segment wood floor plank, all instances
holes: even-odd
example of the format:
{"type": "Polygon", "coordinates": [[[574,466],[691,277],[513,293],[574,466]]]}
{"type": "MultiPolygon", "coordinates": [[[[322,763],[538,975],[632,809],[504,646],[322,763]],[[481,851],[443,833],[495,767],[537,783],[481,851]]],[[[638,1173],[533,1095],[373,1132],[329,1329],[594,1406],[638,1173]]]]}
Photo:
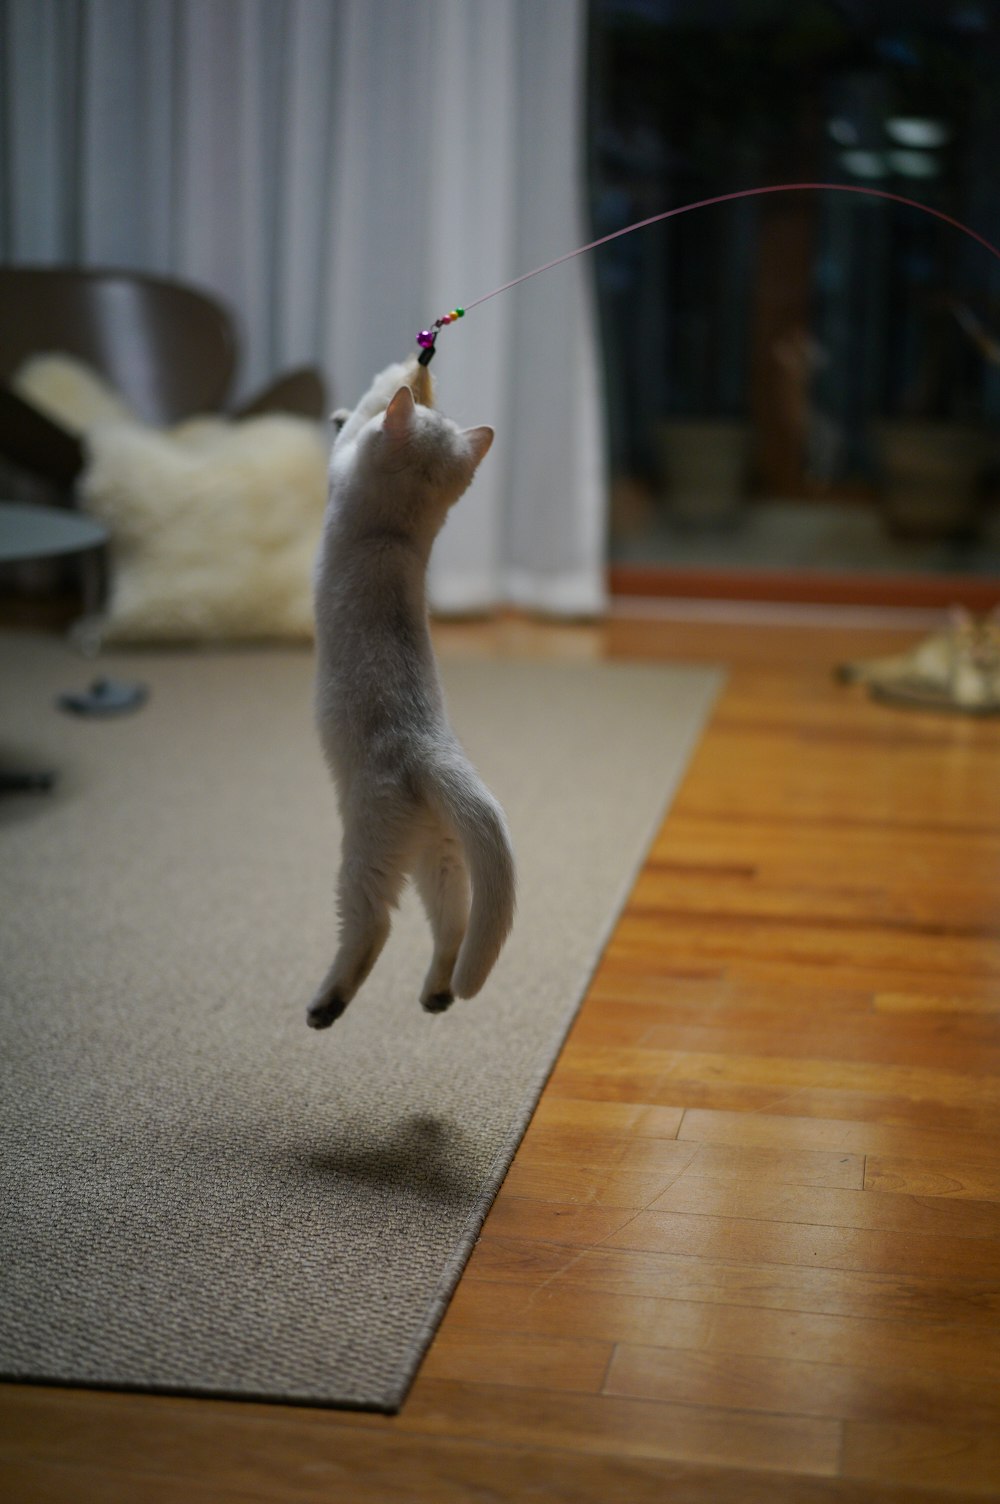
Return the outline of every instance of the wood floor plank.
{"type": "Polygon", "coordinates": [[[643,1048],[668,1048],[692,1051],[725,1048],[728,1053],[754,1052],[797,1057],[919,1065],[929,1063],[975,1075],[1000,1075],[1000,1018],[984,1012],[953,1012],[945,1018],[925,1010],[911,1020],[904,1035],[891,1017],[876,1013],[868,998],[864,1010],[841,1010],[839,1002],[830,1003],[819,988],[804,986],[769,1005],[730,1003],[717,987],[715,996],[695,1003],[674,1001],[666,987],[657,998],[632,999],[623,984],[615,994],[609,990],[590,1003],[574,1034],[574,1044],[588,1046],[639,1044],[643,1048]]]}
{"type": "MultiPolygon", "coordinates": [[[[801,1266],[862,1270],[877,1273],[890,1269],[896,1272],[960,1278],[965,1274],[1000,1278],[1000,1243],[990,1238],[954,1238],[946,1233],[936,1234],[692,1214],[639,1211],[604,1239],[607,1245],[761,1263],[789,1263],[801,1266]]],[[[511,1197],[508,1230],[536,1225],[541,1229],[559,1226],[560,1209],[530,1202],[518,1203],[511,1197]],[[519,1219],[516,1207],[527,1208],[519,1219]]]]}
{"type": "Polygon", "coordinates": [[[844,964],[852,968],[864,963],[871,971],[895,967],[934,979],[937,990],[946,990],[947,977],[969,975],[1000,980],[1000,960],[994,929],[973,923],[966,929],[931,933],[918,926],[870,925],[861,918],[837,924],[809,914],[793,925],[786,916],[746,915],[732,909],[696,915],[680,907],[651,906],[627,911],[617,934],[617,946],[650,954],[654,962],[661,956],[693,963],[709,959],[724,963],[742,958],[773,957],[777,944],[788,967],[801,963],[826,967],[835,974],[844,964]]]}
{"type": "Polygon", "coordinates": [[[590,1091],[596,1102],[621,1102],[633,1097],[662,1097],[687,1109],[708,1109],[748,1116],[763,1115],[840,1119],[853,1118],[859,1123],[908,1125],[918,1129],[932,1119],[941,1128],[976,1137],[1000,1137],[1000,1113],[994,1106],[969,1100],[960,1104],[933,1102],[930,1107],[918,1097],[885,1091],[784,1085],[698,1078],[694,1070],[684,1079],[671,1081],[666,1077],[620,1073],[613,1076],[590,1075],[567,1068],[552,1078],[547,1089],[555,1096],[563,1092],[575,1096],[590,1091]]]}
{"type": "Polygon", "coordinates": [[[423,1378],[478,1382],[485,1371],[489,1373],[491,1382],[557,1392],[600,1394],[614,1348],[612,1342],[553,1336],[527,1338],[522,1332],[492,1330],[488,1333],[449,1323],[442,1331],[422,1369],[423,1378]]]}
{"type": "MultiPolygon", "coordinates": [[[[176,1504],[179,1487],[183,1487],[183,1498],[191,1504],[262,1504],[267,1497],[259,1484],[252,1483],[246,1488],[232,1488],[211,1480],[162,1477],[138,1470],[116,1471],[105,1464],[92,1467],[69,1466],[39,1462],[6,1463],[0,1460],[0,1498],[20,1504],[131,1504],[176,1504]]],[[[357,1496],[360,1500],[370,1499],[371,1495],[361,1490],[357,1496]]],[[[294,1498],[294,1493],[285,1493],[284,1498],[294,1498]]]]}
{"type": "Polygon", "coordinates": [[[630,1345],[715,1351],[754,1357],[799,1360],[808,1352],[811,1362],[869,1369],[913,1369],[993,1384],[1000,1384],[1000,1349],[994,1344],[975,1345],[982,1337],[982,1326],[972,1322],[915,1323],[911,1321],[836,1316],[679,1300],[665,1296],[608,1294],[591,1291],[585,1304],[571,1287],[553,1285],[535,1292],[513,1285],[499,1284],[489,1290],[489,1306],[482,1289],[458,1292],[447,1319],[448,1326],[481,1332],[504,1331],[553,1337],[583,1336],[594,1341],[615,1340],[630,1345]]]}
{"type": "Polygon", "coordinates": [[[517,1157],[520,1169],[535,1169],[546,1166],[601,1168],[627,1173],[662,1173],[672,1182],[681,1174],[724,1180],[756,1179],[794,1184],[863,1189],[865,1178],[865,1157],[857,1154],[803,1150],[774,1146],[756,1147],[688,1141],[634,1140],[617,1134],[542,1132],[526,1138],[517,1157]]]}
{"type": "Polygon", "coordinates": [[[918,993],[877,993],[873,1000],[873,1006],[876,1012],[894,1015],[926,1012],[958,1015],[982,1013],[991,1014],[1000,1014],[1000,987],[980,996],[965,993],[946,995],[922,995],[918,993]]]}
{"type": "MultiPolygon", "coordinates": [[[[947,870],[992,887],[997,883],[996,857],[1000,848],[1000,830],[970,816],[959,824],[923,818],[919,809],[900,799],[870,811],[862,801],[846,798],[812,819],[772,810],[765,815],[748,809],[736,819],[731,811],[720,812],[712,797],[716,791],[701,778],[703,767],[699,760],[698,777],[689,779],[652,847],[645,871],[671,872],[681,864],[723,871],[741,870],[752,877],[801,873],[815,883],[827,873],[856,885],[862,872],[868,885],[882,892],[907,890],[933,881],[933,869],[921,860],[932,842],[936,858],[947,870]],[[892,840],[886,840],[886,825],[891,826],[892,840]]],[[[790,740],[797,740],[793,723],[781,758],[788,760],[790,740]]],[[[928,777],[940,776],[940,763],[929,760],[928,777]]],[[[712,728],[713,743],[720,732],[717,717],[712,728]]]]}
{"type": "Polygon", "coordinates": [[[283,1411],[280,1407],[200,1405],[200,1415],[156,1404],[157,1422],[151,1428],[134,1424],[151,1403],[141,1397],[104,1396],[105,1405],[65,1405],[66,1428],[55,1435],[49,1432],[50,1408],[20,1406],[21,1432],[15,1444],[0,1443],[0,1457],[6,1464],[36,1462],[59,1467],[72,1500],[74,1469],[92,1472],[111,1451],[117,1460],[109,1476],[168,1477],[184,1498],[188,1478],[262,1498],[268,1484],[288,1500],[351,1498],[352,1474],[369,1471],[396,1490],[383,1497],[409,1499],[410,1478],[385,1466],[386,1456],[417,1458],[430,1441],[468,1441],[493,1447],[546,1447],[588,1455],[714,1464],[775,1471],[788,1475],[833,1476],[840,1443],[840,1425],[827,1420],[759,1415],[736,1417],[718,1409],[600,1396],[553,1395],[545,1391],[428,1378],[398,1421],[359,1417],[344,1423],[322,1411],[283,1411]]]}
{"type": "MultiPolygon", "coordinates": [[[[778,1016],[747,1021],[730,1020],[721,1039],[719,1026],[671,1020],[651,1022],[640,1032],[641,1048],[692,1052],[725,1050],[730,1055],[761,1055],[779,1059],[851,1064],[926,1067],[960,1073],[966,1078],[989,1078],[986,1089],[996,1098],[996,1083],[1000,1075],[999,1030],[992,1020],[979,1016],[955,1022],[951,1028],[915,1026],[904,1041],[881,1017],[831,1021],[816,1014],[800,1019],[778,1016]]],[[[625,1039],[608,1037],[621,1019],[609,1018],[610,1030],[602,1030],[603,1018],[595,1017],[589,1030],[578,1035],[578,1044],[627,1043],[625,1039]]]]}
{"type": "Polygon", "coordinates": [[[779,1264],[884,1273],[992,1278],[1000,1277],[1000,1244],[989,1238],[953,1239],[949,1235],[891,1231],[680,1213],[660,1213],[536,1201],[510,1195],[495,1203],[490,1219],[490,1234],[586,1249],[598,1245],[754,1264],[779,1264]]]}
{"type": "Polygon", "coordinates": [[[505,1183],[508,1193],[514,1196],[565,1205],[578,1205],[641,1210],[652,1204],[682,1170],[634,1171],[617,1168],[595,1168],[576,1163],[566,1165],[520,1163],[511,1167],[505,1183]]]}
{"type": "Polygon", "coordinates": [[[626,1135],[632,1140],[650,1138],[675,1139],[683,1117],[683,1109],[655,1107],[642,1104],[618,1103],[598,1103],[551,1097],[545,1094],[540,1102],[522,1144],[529,1145],[541,1131],[555,1128],[603,1131],[626,1135]]]}
{"type": "Polygon", "coordinates": [[[478,1281],[516,1283],[533,1289],[571,1287],[581,1293],[592,1291],[748,1306],[762,1311],[781,1310],[916,1322],[974,1324],[987,1339],[1000,1325],[1000,1287],[994,1277],[974,1276],[952,1281],[937,1275],[912,1275],[893,1270],[885,1273],[784,1264],[740,1263],[720,1259],[597,1246],[588,1248],[487,1234],[479,1242],[467,1270],[465,1285],[478,1281]]]}
{"type": "Polygon", "coordinates": [[[994,1427],[908,1423],[882,1423],[868,1420],[846,1422],[842,1468],[845,1475],[856,1479],[949,1486],[956,1479],[964,1490],[995,1500],[1000,1494],[1000,1431],[994,1427]]]}
{"type": "Polygon", "coordinates": [[[686,1110],[677,1137],[711,1143],[802,1148],[864,1155],[896,1155],[938,1163],[958,1159],[987,1167],[1000,1165],[1000,1137],[994,1134],[944,1128],[925,1123],[918,1125],[810,1117],[694,1109],[686,1110]]]}
{"type": "Polygon", "coordinates": [[[869,1118],[927,1123],[929,1108],[942,1126],[968,1128],[981,1133],[1000,1130],[1000,1082],[969,1077],[958,1071],[756,1056],[729,1056],[720,1051],[647,1050],[636,1047],[590,1048],[569,1043],[552,1077],[549,1090],[558,1095],[687,1107],[707,1107],[744,1112],[775,1112],[777,1102],[791,1103],[796,1115],[869,1118]]]}
{"type": "Polygon", "coordinates": [[[980,1105],[994,1111],[1000,1106],[1000,1082],[983,1082],[960,1071],[950,1071],[929,1066],[897,1066],[835,1060],[799,1060],[793,1057],[737,1053],[731,1056],[721,1049],[693,1051],[635,1046],[588,1046],[574,1040],[567,1048],[552,1079],[568,1093],[576,1082],[588,1078],[618,1089],[616,1100],[657,1102],[665,1087],[708,1083],[738,1087],[834,1092],[844,1094],[852,1092],[939,1103],[943,1106],[973,1107],[980,1105]]]}
{"type": "Polygon", "coordinates": [[[630,1171],[682,1170],[700,1153],[700,1146],[690,1143],[680,1143],[674,1138],[634,1138],[628,1134],[591,1128],[572,1130],[537,1126],[526,1135],[517,1156],[523,1166],[540,1166],[556,1163],[569,1166],[580,1165],[630,1171]]]}
{"type": "MultiPolygon", "coordinates": [[[[815,988],[819,998],[834,980],[837,988],[849,991],[864,990],[873,995],[884,989],[900,994],[939,996],[951,993],[981,999],[996,997],[999,981],[992,966],[981,971],[960,968],[925,971],[919,963],[920,959],[904,953],[892,960],[862,958],[846,945],[833,969],[825,958],[798,954],[793,958],[774,951],[749,955],[732,955],[716,963],[721,974],[738,978],[746,983],[769,986],[780,983],[791,983],[799,988],[815,988]]],[[[641,966],[641,955],[634,955],[631,965],[633,969],[641,966]]],[[[691,965],[712,963],[692,961],[691,965]]]]}
{"type": "MultiPolygon", "coordinates": [[[[344,1447],[338,1482],[324,1478],[320,1495],[315,1484],[304,1490],[282,1480],[251,1484],[249,1491],[221,1488],[218,1482],[193,1478],[175,1479],[137,1473],[113,1473],[105,1466],[80,1470],[42,1464],[0,1465],[0,1496],[20,1504],[176,1504],[180,1496],[194,1504],[274,1504],[279,1498],[293,1504],[400,1504],[466,1504],[485,1497],[492,1504],[518,1504],[533,1497],[549,1504],[608,1504],[608,1500],[627,1500],[629,1504],[703,1504],[919,1504],[940,1504],[941,1494],[913,1487],[735,1469],[619,1456],[579,1456],[567,1451],[456,1441],[450,1438],[394,1437],[379,1449],[344,1447]]],[[[949,1492],[951,1504],[973,1496],[949,1492]]]]}
{"type": "Polygon", "coordinates": [[[584,1249],[606,1242],[636,1217],[635,1209],[538,1201],[506,1194],[495,1203],[489,1217],[489,1235],[533,1237],[540,1241],[562,1243],[567,1246],[584,1249]]]}
{"type": "Polygon", "coordinates": [[[873,1154],[866,1158],[864,1185],[866,1189],[909,1194],[915,1196],[1000,1202],[1000,1163],[986,1165],[963,1163],[950,1158],[944,1165],[910,1157],[873,1154]]]}
{"type": "Polygon", "coordinates": [[[684,866],[678,871],[663,862],[647,867],[637,883],[630,908],[634,914],[683,913],[698,916],[724,914],[727,919],[796,928],[814,926],[863,934],[900,934],[920,940],[945,937],[996,940],[998,931],[993,899],[997,884],[962,869],[949,873],[948,889],[942,892],[941,873],[931,882],[908,885],[905,891],[890,885],[888,874],[883,885],[870,880],[849,882],[839,867],[822,874],[803,860],[801,871],[789,864],[781,871],[758,870],[755,875],[734,877],[724,869],[684,866]]]}
{"type": "Polygon", "coordinates": [[[922,1368],[898,1369],[751,1356],[713,1350],[691,1350],[619,1344],[604,1384],[605,1393],[686,1403],[710,1402],[741,1410],[804,1414],[837,1419],[855,1419],[894,1425],[899,1422],[991,1428],[1000,1426],[1000,1384],[953,1376],[945,1387],[938,1372],[922,1368]]]}
{"type": "Polygon", "coordinates": [[[768,1416],[713,1407],[627,1399],[611,1396],[570,1395],[431,1379],[420,1385],[397,1423],[400,1430],[475,1437],[488,1436],[518,1445],[532,1443],[600,1454],[612,1448],[617,1455],[715,1464],[815,1476],[834,1476],[838,1470],[842,1428],[840,1422],[797,1416],[768,1416]]]}
{"type": "Polygon", "coordinates": [[[482,1497],[504,1504],[535,1498],[554,1504],[606,1504],[614,1498],[634,1504],[704,1504],[931,1504],[931,1495],[917,1487],[858,1484],[832,1477],[683,1462],[606,1451],[558,1449],[396,1429],[391,1425],[366,1426],[320,1411],[314,1424],[295,1410],[64,1391],[0,1389],[0,1404],[7,1421],[0,1442],[16,1431],[21,1441],[0,1452],[0,1497],[22,1504],[171,1504],[183,1498],[198,1504],[354,1504],[465,1504],[482,1497]],[[73,1435],[72,1444],[59,1448],[63,1461],[36,1455],[64,1417],[73,1435]]]}
{"type": "Polygon", "coordinates": [[[781,1223],[881,1230],[963,1238],[1000,1239],[1000,1209],[992,1202],[970,1200],[953,1201],[924,1194],[915,1195],[893,1190],[832,1188],[823,1185],[775,1182],[762,1176],[749,1183],[745,1180],[720,1180],[700,1175],[692,1164],[677,1179],[649,1206],[652,1212],[743,1218],[781,1223]]]}
{"type": "Polygon", "coordinates": [[[788,977],[770,979],[764,984],[745,978],[732,969],[719,968],[704,976],[683,978],[639,963],[630,967],[617,951],[608,951],[588,994],[587,1004],[577,1023],[585,1028],[590,1015],[633,1017],[639,1026],[657,1021],[700,1022],[706,1027],[777,1016],[794,1018],[823,1012],[840,1018],[873,1012],[872,992],[869,988],[850,989],[814,981],[808,988],[788,977]]]}

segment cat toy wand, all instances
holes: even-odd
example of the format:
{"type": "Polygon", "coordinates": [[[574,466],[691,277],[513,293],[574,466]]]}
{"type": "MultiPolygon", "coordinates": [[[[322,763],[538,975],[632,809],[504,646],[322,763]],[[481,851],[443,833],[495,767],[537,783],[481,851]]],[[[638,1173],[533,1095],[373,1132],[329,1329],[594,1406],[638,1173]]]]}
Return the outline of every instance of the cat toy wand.
{"type": "Polygon", "coordinates": [[[464,317],[469,310],[558,265],[616,239],[656,223],[703,208],[740,199],[783,192],[818,191],[846,192],[890,201],[915,209],[939,219],[973,239],[1000,261],[1000,250],[982,235],[954,217],[913,199],[884,190],[856,185],[820,182],[804,182],[762,186],[726,193],[669,209],[629,225],[555,258],[541,266],[517,277],[463,307],[457,307],[435,320],[430,327],[420,330],[416,337],[420,353],[417,359],[421,365],[428,366],[435,352],[436,341],[441,329],[464,317]]]}

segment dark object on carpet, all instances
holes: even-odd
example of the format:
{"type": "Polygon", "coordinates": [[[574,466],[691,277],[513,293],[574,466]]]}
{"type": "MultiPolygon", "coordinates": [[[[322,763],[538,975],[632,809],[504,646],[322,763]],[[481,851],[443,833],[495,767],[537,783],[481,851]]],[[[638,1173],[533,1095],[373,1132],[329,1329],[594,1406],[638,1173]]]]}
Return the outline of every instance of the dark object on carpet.
{"type": "Polygon", "coordinates": [[[87,692],[65,692],[59,695],[57,703],[65,711],[84,716],[105,717],[136,710],[146,703],[148,696],[148,688],[145,684],[106,678],[94,680],[87,692]]]}
{"type": "Polygon", "coordinates": [[[49,792],[54,787],[56,774],[51,770],[8,770],[0,769],[0,793],[26,793],[49,792]]]}

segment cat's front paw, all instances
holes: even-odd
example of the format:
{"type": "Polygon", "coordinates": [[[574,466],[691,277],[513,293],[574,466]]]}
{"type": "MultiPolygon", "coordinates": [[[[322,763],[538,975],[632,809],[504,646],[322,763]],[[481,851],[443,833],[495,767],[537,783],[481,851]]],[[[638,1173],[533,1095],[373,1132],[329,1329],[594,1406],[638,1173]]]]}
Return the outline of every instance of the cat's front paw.
{"type": "Polygon", "coordinates": [[[324,1029],[330,1027],[344,1012],[347,1004],[335,993],[333,996],[315,1000],[309,1007],[307,1011],[307,1024],[314,1029],[324,1029]]]}
{"type": "Polygon", "coordinates": [[[454,1000],[454,994],[450,991],[441,991],[422,998],[421,1003],[425,1011],[434,1014],[442,1013],[450,1007],[454,1000]]]}

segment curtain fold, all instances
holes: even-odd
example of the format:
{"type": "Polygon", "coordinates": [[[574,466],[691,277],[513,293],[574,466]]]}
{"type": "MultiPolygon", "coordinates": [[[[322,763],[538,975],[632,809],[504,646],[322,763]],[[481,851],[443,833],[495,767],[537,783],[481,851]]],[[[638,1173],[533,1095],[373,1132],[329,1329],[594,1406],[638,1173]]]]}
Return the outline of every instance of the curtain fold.
{"type": "MultiPolygon", "coordinates": [[[[583,198],[586,0],[118,0],[0,0],[0,256],[6,261],[126,266],[188,279],[215,292],[235,313],[241,337],[240,396],[294,363],[320,363],[338,404],[351,404],[379,367],[410,352],[418,327],[590,238],[583,198]]],[[[561,614],[593,614],[604,608],[605,441],[590,265],[583,257],[482,305],[440,336],[434,367],[441,407],[462,423],[492,422],[499,437],[473,488],[452,515],[433,555],[430,595],[437,608],[463,612],[510,602],[561,614]]]]}

